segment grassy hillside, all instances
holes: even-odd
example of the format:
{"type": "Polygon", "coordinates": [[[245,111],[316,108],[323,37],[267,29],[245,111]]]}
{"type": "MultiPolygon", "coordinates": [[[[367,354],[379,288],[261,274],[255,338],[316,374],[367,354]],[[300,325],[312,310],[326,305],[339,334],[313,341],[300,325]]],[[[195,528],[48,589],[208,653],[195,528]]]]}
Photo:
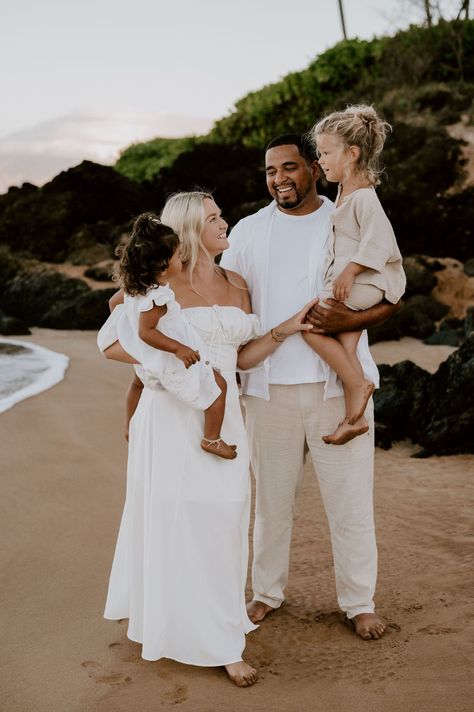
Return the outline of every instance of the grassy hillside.
{"type": "MultiPolygon", "coordinates": [[[[393,36],[366,41],[355,39],[341,42],[317,57],[305,70],[289,74],[280,81],[248,94],[236,103],[235,110],[228,116],[217,122],[209,134],[193,142],[207,141],[220,144],[236,144],[261,149],[274,136],[288,131],[306,132],[321,114],[353,102],[375,103],[381,112],[389,119],[430,126],[454,123],[463,111],[473,111],[472,99],[474,92],[474,21],[442,22],[431,28],[414,26],[393,36]]],[[[175,158],[192,149],[192,139],[157,139],[128,147],[121,156],[115,167],[129,178],[137,180],[150,179],[165,167],[171,167],[175,158]]]]}

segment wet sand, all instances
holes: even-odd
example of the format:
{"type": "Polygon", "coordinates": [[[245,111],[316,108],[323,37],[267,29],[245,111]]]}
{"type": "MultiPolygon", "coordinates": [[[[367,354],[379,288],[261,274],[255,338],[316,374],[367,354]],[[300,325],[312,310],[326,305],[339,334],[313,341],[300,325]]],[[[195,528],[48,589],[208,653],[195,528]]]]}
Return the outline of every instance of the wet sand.
{"type": "MultiPolygon", "coordinates": [[[[260,680],[252,689],[235,689],[221,669],[199,669],[164,660],[152,663],[140,659],[140,646],[126,639],[126,623],[102,620],[105,594],[124,495],[126,446],[122,436],[123,400],[131,375],[129,367],[102,359],[97,352],[93,332],[66,332],[35,329],[29,340],[72,357],[65,380],[52,389],[19,404],[0,416],[2,450],[1,547],[1,579],[2,655],[0,665],[3,712],[148,712],[171,709],[190,712],[462,712],[471,709],[473,668],[472,545],[473,456],[434,457],[426,460],[409,459],[417,447],[406,441],[387,451],[376,450],[375,501],[379,551],[378,611],[388,620],[388,632],[381,641],[363,642],[346,627],[337,608],[328,531],[310,461],[297,507],[287,602],[264,621],[259,630],[249,635],[246,658],[260,669],[260,680]]],[[[372,350],[378,362],[391,363],[408,357],[432,371],[453,350],[448,347],[427,347],[412,339],[375,345],[372,350]]]]}

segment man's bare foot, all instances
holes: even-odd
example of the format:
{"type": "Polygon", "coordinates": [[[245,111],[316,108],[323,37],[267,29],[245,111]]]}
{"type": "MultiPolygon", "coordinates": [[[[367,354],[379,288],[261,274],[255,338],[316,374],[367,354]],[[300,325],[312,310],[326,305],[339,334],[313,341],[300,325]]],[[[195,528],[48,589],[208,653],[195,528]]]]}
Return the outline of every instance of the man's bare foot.
{"type": "Polygon", "coordinates": [[[354,425],[350,424],[348,417],[340,424],[333,434],[322,437],[323,441],[328,444],[342,445],[348,442],[358,436],[365,433],[369,430],[369,427],[365,417],[361,417],[354,425]]]}
{"type": "Polygon", "coordinates": [[[204,451],[209,453],[214,454],[225,459],[235,459],[237,456],[236,445],[229,445],[220,437],[214,440],[203,438],[201,442],[201,447],[204,451]]]}
{"type": "Polygon", "coordinates": [[[263,602],[257,600],[253,600],[246,604],[248,618],[254,623],[257,623],[263,620],[266,615],[274,611],[275,609],[267,604],[263,602]]]}
{"type": "Polygon", "coordinates": [[[379,639],[383,636],[386,628],[386,625],[378,615],[374,613],[363,613],[355,616],[351,619],[348,619],[350,623],[353,627],[356,634],[360,637],[365,640],[379,639]]]}
{"type": "Polygon", "coordinates": [[[225,666],[227,672],[231,681],[240,687],[245,687],[253,685],[257,680],[257,671],[252,667],[243,661],[233,663],[225,666]]]}
{"type": "Polygon", "coordinates": [[[350,391],[350,399],[349,422],[352,426],[363,417],[367,404],[375,389],[375,385],[370,381],[364,379],[360,388],[350,391]]]}

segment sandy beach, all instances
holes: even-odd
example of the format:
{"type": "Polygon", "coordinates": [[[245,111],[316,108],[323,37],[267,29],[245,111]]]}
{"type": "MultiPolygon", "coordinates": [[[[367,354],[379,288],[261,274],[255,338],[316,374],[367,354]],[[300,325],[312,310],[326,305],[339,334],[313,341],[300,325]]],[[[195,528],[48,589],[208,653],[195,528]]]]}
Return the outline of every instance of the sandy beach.
{"type": "MultiPolygon", "coordinates": [[[[406,442],[376,453],[375,509],[379,551],[377,609],[388,620],[388,631],[381,641],[363,642],[347,628],[337,607],[328,530],[310,462],[297,508],[287,602],[248,637],[246,658],[259,669],[259,682],[249,690],[233,687],[223,670],[189,667],[170,661],[146,662],[140,658],[140,647],[126,638],[126,622],[105,621],[101,616],[125,490],[126,444],[123,437],[123,401],[131,374],[130,367],[104,360],[97,351],[94,332],[70,332],[34,329],[32,336],[21,338],[65,354],[72,359],[64,381],[50,390],[22,402],[0,416],[2,497],[1,504],[1,712],[148,712],[171,709],[190,712],[464,712],[472,709],[474,658],[472,592],[472,512],[474,456],[433,457],[423,460],[409,458],[419,447],[406,442]]],[[[432,371],[453,350],[449,347],[428,347],[412,339],[374,345],[373,352],[377,362],[392,363],[407,358],[432,371]]]]}

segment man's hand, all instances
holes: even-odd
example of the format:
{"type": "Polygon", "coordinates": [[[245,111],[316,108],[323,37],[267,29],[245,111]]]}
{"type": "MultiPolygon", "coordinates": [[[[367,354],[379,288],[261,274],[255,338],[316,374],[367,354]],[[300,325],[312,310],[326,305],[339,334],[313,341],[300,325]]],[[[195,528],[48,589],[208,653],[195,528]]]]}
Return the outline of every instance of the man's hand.
{"type": "Polygon", "coordinates": [[[354,331],[359,330],[354,323],[353,318],[356,313],[348,308],[344,304],[333,299],[325,299],[326,307],[321,306],[320,302],[313,306],[306,317],[306,322],[313,324],[313,333],[324,333],[329,334],[344,331],[354,331]]]}
{"type": "Polygon", "coordinates": [[[313,324],[313,333],[324,333],[328,334],[347,331],[361,331],[370,327],[377,326],[385,321],[398,311],[401,303],[393,304],[383,301],[367,310],[355,311],[349,309],[343,304],[332,299],[328,299],[324,302],[327,307],[322,307],[319,303],[312,307],[306,318],[306,322],[313,324]]]}

